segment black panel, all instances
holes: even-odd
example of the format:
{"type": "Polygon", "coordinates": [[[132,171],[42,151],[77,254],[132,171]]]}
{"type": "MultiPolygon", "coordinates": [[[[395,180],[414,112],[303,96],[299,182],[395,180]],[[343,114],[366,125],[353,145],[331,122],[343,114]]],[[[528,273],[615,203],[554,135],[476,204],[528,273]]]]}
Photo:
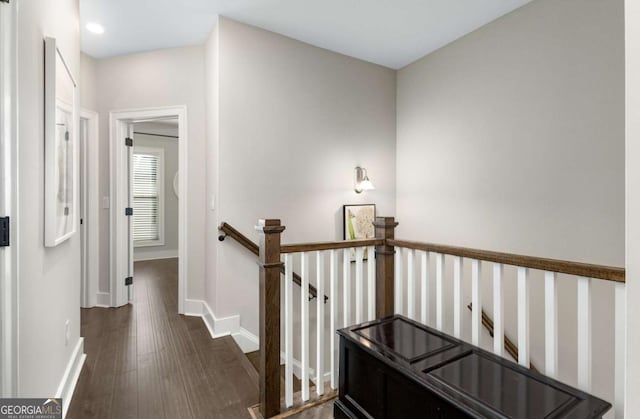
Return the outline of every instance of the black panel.
{"type": "Polygon", "coordinates": [[[376,324],[363,328],[357,329],[356,332],[367,339],[386,348],[400,357],[409,362],[413,362],[435,353],[440,352],[449,348],[452,348],[457,345],[452,341],[416,327],[402,318],[397,318],[390,321],[376,324]]]}
{"type": "Polygon", "coordinates": [[[10,217],[0,217],[0,247],[6,247],[10,246],[10,217]]]}
{"type": "Polygon", "coordinates": [[[349,351],[351,356],[347,357],[344,370],[346,378],[342,387],[344,395],[353,410],[365,416],[378,417],[382,417],[383,413],[382,397],[384,389],[384,374],[378,363],[372,358],[365,353],[356,351],[349,351]]]}
{"type": "Polygon", "coordinates": [[[527,417],[532,418],[553,417],[552,413],[561,411],[568,406],[578,402],[577,398],[567,393],[487,358],[476,353],[464,357],[428,373],[475,399],[480,400],[485,404],[508,417],[527,417]]]}

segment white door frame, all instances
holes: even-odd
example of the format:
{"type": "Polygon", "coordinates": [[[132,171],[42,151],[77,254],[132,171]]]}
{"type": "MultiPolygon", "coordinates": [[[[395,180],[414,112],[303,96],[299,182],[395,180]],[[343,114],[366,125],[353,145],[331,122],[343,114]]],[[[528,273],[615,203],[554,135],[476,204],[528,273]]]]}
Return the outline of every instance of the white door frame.
{"type": "Polygon", "coordinates": [[[80,166],[81,175],[84,176],[82,195],[84,203],[84,212],[81,216],[83,220],[82,232],[85,236],[84,245],[84,252],[86,269],[83,273],[81,291],[81,307],[87,308],[96,306],[99,280],[99,233],[100,226],[99,222],[100,212],[99,173],[99,117],[98,113],[81,108],[80,119],[87,121],[87,131],[80,166]]]}
{"type": "Polygon", "coordinates": [[[17,74],[17,2],[12,1],[8,3],[0,3],[0,216],[11,216],[10,232],[11,230],[10,247],[0,248],[0,397],[16,397],[18,390],[18,232],[17,226],[18,199],[18,161],[17,74]]]}
{"type": "Polygon", "coordinates": [[[183,315],[186,297],[187,257],[188,253],[187,244],[188,161],[187,156],[188,143],[187,112],[187,106],[166,107],[122,110],[110,112],[110,182],[111,210],[110,258],[111,272],[110,289],[112,306],[117,307],[127,304],[129,298],[124,281],[128,273],[128,223],[125,215],[127,184],[127,148],[123,140],[128,136],[128,127],[131,123],[161,119],[177,118],[179,126],[179,188],[180,192],[178,221],[179,231],[178,312],[183,315]]]}

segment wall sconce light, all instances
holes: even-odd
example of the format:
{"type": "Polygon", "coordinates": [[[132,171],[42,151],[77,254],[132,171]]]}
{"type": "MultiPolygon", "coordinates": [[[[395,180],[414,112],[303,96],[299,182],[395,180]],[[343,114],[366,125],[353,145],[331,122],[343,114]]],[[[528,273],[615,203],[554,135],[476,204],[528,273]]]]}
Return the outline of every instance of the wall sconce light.
{"type": "Polygon", "coordinates": [[[371,181],[369,180],[366,169],[359,166],[355,168],[354,189],[356,193],[360,193],[366,190],[374,190],[375,188],[371,181]]]}

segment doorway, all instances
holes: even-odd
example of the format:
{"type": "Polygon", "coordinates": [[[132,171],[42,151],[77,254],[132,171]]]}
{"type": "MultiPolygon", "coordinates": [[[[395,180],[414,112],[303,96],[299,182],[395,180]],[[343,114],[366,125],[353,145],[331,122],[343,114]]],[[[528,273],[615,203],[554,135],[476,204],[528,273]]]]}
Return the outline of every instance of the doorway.
{"type": "Polygon", "coordinates": [[[111,306],[118,307],[133,301],[135,283],[134,262],[139,261],[165,260],[177,257],[178,295],[178,313],[183,314],[185,310],[187,265],[186,217],[187,201],[187,170],[186,147],[187,140],[186,107],[179,107],[118,111],[110,113],[111,181],[111,306]],[[177,160],[177,167],[168,159],[177,160]],[[165,204],[169,203],[175,204],[171,209],[165,204]]]}
{"type": "Polygon", "coordinates": [[[133,123],[133,165],[132,174],[133,226],[134,248],[133,252],[134,262],[168,259],[177,259],[179,247],[178,238],[179,234],[178,217],[179,195],[178,189],[179,175],[179,140],[177,119],[164,119],[133,123]]]}

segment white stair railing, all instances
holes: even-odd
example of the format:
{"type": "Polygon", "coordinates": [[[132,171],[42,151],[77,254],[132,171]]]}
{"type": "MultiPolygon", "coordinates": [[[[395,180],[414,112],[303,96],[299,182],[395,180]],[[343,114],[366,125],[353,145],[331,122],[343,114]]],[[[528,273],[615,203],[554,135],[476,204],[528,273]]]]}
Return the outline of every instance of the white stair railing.
{"type": "Polygon", "coordinates": [[[301,400],[306,403],[311,397],[310,381],[313,381],[316,395],[321,398],[325,393],[325,383],[329,383],[331,390],[337,390],[338,382],[338,340],[336,332],[339,328],[375,319],[375,246],[365,247],[345,247],[340,250],[334,249],[313,251],[315,258],[310,258],[310,252],[284,253],[282,257],[285,265],[284,288],[284,353],[283,360],[285,367],[285,407],[292,407],[294,403],[293,381],[296,374],[301,381],[301,400]],[[293,302],[292,271],[299,265],[302,282],[299,294],[300,304],[300,312],[294,310],[293,302]],[[311,277],[314,279],[318,297],[312,300],[308,298],[311,277]],[[294,352],[295,340],[299,340],[299,352],[294,352]],[[328,314],[323,298],[328,293],[328,314]],[[315,307],[315,319],[311,319],[309,313],[315,307]],[[315,358],[313,364],[310,358],[311,353],[315,358]],[[337,269],[342,262],[342,269],[337,269]],[[315,339],[310,338],[315,334],[315,339]]]}
{"type": "Polygon", "coordinates": [[[491,348],[496,355],[504,356],[505,334],[505,288],[504,265],[510,265],[516,268],[516,300],[518,363],[529,368],[531,363],[530,319],[531,313],[529,269],[542,271],[544,278],[544,300],[541,306],[544,326],[544,375],[557,379],[559,375],[559,341],[558,327],[560,316],[558,308],[558,272],[576,280],[577,298],[577,357],[577,376],[575,382],[570,383],[587,392],[592,391],[592,379],[593,361],[592,282],[596,280],[609,281],[615,288],[615,299],[610,306],[615,315],[615,341],[611,345],[611,353],[615,353],[615,378],[614,401],[616,418],[623,418],[624,384],[624,296],[625,290],[623,269],[544,259],[428,244],[390,240],[396,246],[395,269],[395,313],[404,313],[415,320],[416,294],[422,322],[441,331],[452,333],[455,337],[469,340],[473,345],[482,346],[483,287],[482,264],[491,264],[492,269],[493,323],[493,343],[491,348]],[[471,337],[465,337],[463,332],[464,290],[463,264],[466,260],[471,268],[471,337]],[[434,302],[430,299],[428,278],[429,274],[429,261],[433,257],[436,261],[435,274],[436,278],[434,302]],[[414,271],[419,268],[421,273],[421,291],[417,292],[414,271]],[[447,300],[444,290],[445,282],[451,281],[452,300],[447,300]],[[435,324],[431,324],[429,317],[430,304],[435,304],[435,324]],[[448,313],[451,317],[451,330],[445,330],[445,318],[448,313]],[[452,266],[452,277],[447,279],[445,266],[449,262],[452,266]],[[416,266],[415,252],[421,252],[420,267],[416,266]]]}
{"type": "MultiPolygon", "coordinates": [[[[593,388],[593,365],[600,359],[593,359],[593,283],[603,281],[614,286],[614,301],[607,304],[615,318],[615,338],[608,353],[615,354],[615,385],[611,390],[616,419],[624,417],[625,367],[625,269],[440,245],[394,240],[393,230],[397,224],[392,217],[378,217],[375,223],[377,239],[350,241],[280,245],[280,235],[284,229],[279,220],[261,220],[257,229],[261,235],[260,246],[256,245],[227,225],[223,225],[225,234],[231,235],[260,258],[261,337],[260,348],[266,356],[260,367],[261,412],[269,417],[281,411],[279,400],[280,388],[277,363],[284,363],[284,403],[288,408],[294,405],[294,374],[301,380],[301,399],[304,404],[313,398],[326,397],[326,384],[333,392],[338,388],[339,352],[336,330],[383,316],[399,313],[479,346],[483,345],[483,322],[491,323],[483,311],[483,290],[488,291],[486,301],[492,300],[493,332],[492,351],[499,356],[505,356],[505,346],[521,366],[531,367],[531,349],[544,348],[537,356],[544,357],[544,373],[551,377],[566,377],[558,363],[563,336],[559,335],[559,282],[574,281],[576,288],[576,372],[575,385],[588,392],[593,388]],[[544,324],[544,345],[532,346],[530,330],[531,315],[544,324]],[[543,299],[532,306],[532,278],[539,274],[543,276],[543,299]],[[517,348],[505,337],[509,315],[516,317],[517,348]],[[470,334],[465,335],[465,297],[471,300],[470,334]],[[506,289],[514,293],[515,307],[509,304],[510,314],[505,307],[506,289]],[[435,294],[430,294],[431,278],[435,278],[435,294]],[[282,337],[279,347],[275,345],[277,335],[282,337]],[[451,331],[445,329],[445,323],[452,323],[451,331]],[[310,381],[315,381],[313,396],[310,381]],[[445,294],[450,286],[453,295],[445,294]],[[301,289],[292,286],[298,281],[301,289]],[[281,290],[281,299],[274,298],[281,290]],[[471,273],[465,275],[465,265],[471,273]]],[[[568,316],[563,306],[562,316],[568,316]]]]}

